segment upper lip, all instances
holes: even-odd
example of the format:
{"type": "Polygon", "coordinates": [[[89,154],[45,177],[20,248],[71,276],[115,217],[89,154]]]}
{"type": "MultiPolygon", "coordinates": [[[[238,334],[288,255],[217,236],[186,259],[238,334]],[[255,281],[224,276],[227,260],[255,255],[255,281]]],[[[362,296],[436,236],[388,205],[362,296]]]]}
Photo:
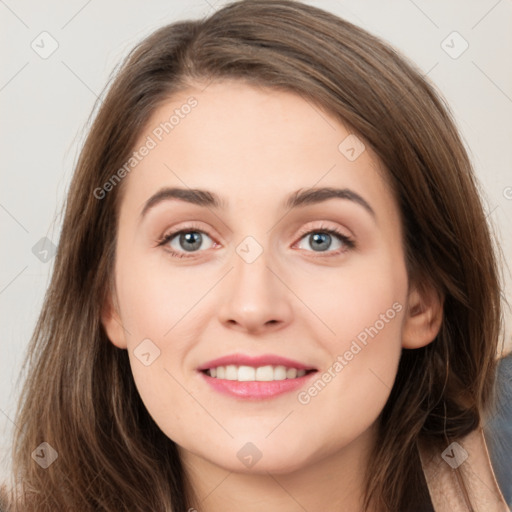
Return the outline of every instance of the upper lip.
{"type": "Polygon", "coordinates": [[[230,365],[243,366],[260,367],[269,365],[276,366],[284,366],[288,368],[292,368],[308,370],[314,370],[315,368],[309,365],[304,364],[294,360],[271,354],[266,354],[258,356],[251,356],[243,354],[231,354],[207,362],[198,367],[198,371],[202,371],[213,368],[230,365]]]}

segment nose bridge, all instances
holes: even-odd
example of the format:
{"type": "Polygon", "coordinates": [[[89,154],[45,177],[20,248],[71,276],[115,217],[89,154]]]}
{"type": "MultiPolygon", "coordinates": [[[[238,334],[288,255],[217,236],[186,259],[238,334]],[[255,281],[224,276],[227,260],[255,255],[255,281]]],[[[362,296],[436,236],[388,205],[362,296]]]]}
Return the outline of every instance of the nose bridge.
{"type": "Polygon", "coordinates": [[[270,304],[275,297],[274,293],[275,283],[272,283],[272,274],[268,268],[271,263],[271,256],[267,243],[265,249],[253,236],[247,236],[236,248],[234,258],[233,295],[239,301],[240,305],[244,305],[246,311],[262,312],[271,309],[270,304]]]}
{"type": "Polygon", "coordinates": [[[260,298],[264,299],[264,295],[270,295],[272,284],[269,279],[271,273],[269,269],[271,257],[268,248],[264,248],[254,237],[250,236],[245,238],[236,248],[233,260],[234,267],[234,286],[237,294],[241,294],[248,299],[253,295],[263,294],[260,298]]]}
{"type": "Polygon", "coordinates": [[[233,268],[219,311],[219,315],[221,322],[252,331],[267,328],[272,325],[282,325],[291,319],[291,306],[287,289],[271,271],[273,258],[270,252],[254,236],[246,236],[236,247],[232,258],[233,268]]]}

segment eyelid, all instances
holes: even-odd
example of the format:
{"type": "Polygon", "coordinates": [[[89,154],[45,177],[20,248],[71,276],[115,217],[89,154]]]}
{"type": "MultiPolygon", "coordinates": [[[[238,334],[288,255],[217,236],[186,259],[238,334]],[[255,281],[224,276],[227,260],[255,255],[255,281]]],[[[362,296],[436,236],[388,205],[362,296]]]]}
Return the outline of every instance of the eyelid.
{"type": "Polygon", "coordinates": [[[338,226],[333,224],[329,224],[325,221],[319,221],[322,223],[319,225],[315,225],[315,221],[307,223],[304,227],[299,230],[298,237],[300,239],[306,235],[312,232],[327,232],[332,231],[345,238],[350,239],[354,236],[346,229],[347,233],[343,233],[342,229],[338,226]]]}
{"type": "MultiPolygon", "coordinates": [[[[352,236],[344,233],[337,227],[325,224],[325,220],[320,226],[311,225],[315,222],[311,221],[298,232],[297,238],[292,247],[296,245],[307,235],[317,232],[322,232],[330,234],[338,238],[346,247],[342,249],[325,251],[305,251],[316,255],[315,257],[327,257],[339,255],[355,247],[355,243],[352,236]]],[[[181,227],[179,225],[171,230],[166,232],[157,240],[157,246],[165,246],[180,233],[187,232],[198,232],[209,237],[213,242],[214,246],[219,245],[215,238],[209,234],[207,230],[201,228],[197,222],[190,221],[181,227]]],[[[202,250],[189,252],[183,251],[175,251],[174,249],[166,248],[164,249],[174,257],[183,258],[193,258],[199,253],[208,251],[202,250]]]]}
{"type": "Polygon", "coordinates": [[[165,242],[168,239],[175,236],[180,233],[192,231],[199,232],[208,236],[213,239],[213,237],[208,231],[208,230],[202,227],[201,224],[196,221],[189,221],[187,222],[178,224],[178,225],[168,229],[164,231],[163,235],[160,236],[157,241],[158,245],[165,242]]]}
{"type": "Polygon", "coordinates": [[[344,233],[340,227],[325,224],[325,220],[320,226],[311,226],[311,222],[300,230],[297,241],[292,245],[295,246],[306,236],[316,232],[327,233],[338,238],[344,246],[341,249],[324,251],[305,251],[311,254],[313,258],[326,258],[339,256],[351,250],[356,248],[356,244],[353,235],[344,233]]]}

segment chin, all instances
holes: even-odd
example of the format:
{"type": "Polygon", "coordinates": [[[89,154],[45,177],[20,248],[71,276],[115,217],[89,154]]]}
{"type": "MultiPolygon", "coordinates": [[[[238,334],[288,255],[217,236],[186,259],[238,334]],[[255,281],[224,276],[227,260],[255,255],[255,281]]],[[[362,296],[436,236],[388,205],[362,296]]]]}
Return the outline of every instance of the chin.
{"type": "Polygon", "coordinates": [[[245,474],[287,474],[301,469],[309,465],[317,458],[321,458],[322,449],[313,447],[310,442],[297,443],[297,438],[293,439],[292,443],[286,444],[286,439],[277,437],[272,440],[264,438],[266,434],[260,436],[258,440],[246,434],[231,440],[205,441],[213,449],[205,451],[205,445],[199,446],[180,446],[181,450],[190,452],[216,466],[228,471],[245,474]],[[307,446],[307,452],[303,447],[307,446]]]}
{"type": "Polygon", "coordinates": [[[229,471],[244,474],[250,474],[254,475],[258,474],[265,475],[269,473],[274,474],[289,474],[302,469],[308,465],[308,458],[297,457],[297,454],[270,453],[263,450],[261,458],[253,466],[246,466],[240,462],[238,458],[228,460],[224,459],[215,461],[215,460],[209,461],[229,471]]]}

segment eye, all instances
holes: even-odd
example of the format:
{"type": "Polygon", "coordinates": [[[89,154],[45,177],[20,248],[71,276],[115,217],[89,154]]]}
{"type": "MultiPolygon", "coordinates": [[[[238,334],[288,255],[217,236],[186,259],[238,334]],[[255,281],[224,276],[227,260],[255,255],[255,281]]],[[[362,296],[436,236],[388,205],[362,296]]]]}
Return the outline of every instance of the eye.
{"type": "MultiPolygon", "coordinates": [[[[180,258],[193,257],[194,253],[200,252],[218,245],[212,239],[207,233],[195,226],[191,225],[176,231],[164,235],[158,242],[158,246],[164,246],[172,257],[180,258]]],[[[308,249],[304,244],[313,249],[310,252],[320,253],[319,256],[335,256],[345,252],[355,247],[355,242],[349,237],[336,229],[329,227],[321,226],[318,228],[305,231],[300,235],[300,240],[296,244],[299,249],[308,249]]]]}
{"type": "Polygon", "coordinates": [[[171,255],[178,258],[187,257],[187,253],[193,253],[213,247],[215,243],[205,232],[190,226],[189,227],[167,234],[158,242],[158,246],[167,246],[171,255]]]}
{"type": "MultiPolygon", "coordinates": [[[[320,228],[308,231],[302,234],[299,244],[306,245],[313,249],[313,252],[328,252],[330,256],[340,254],[349,250],[355,247],[355,243],[351,238],[337,230],[332,228],[320,227],[320,228]]],[[[303,249],[306,247],[298,245],[298,248],[303,249]]]]}

